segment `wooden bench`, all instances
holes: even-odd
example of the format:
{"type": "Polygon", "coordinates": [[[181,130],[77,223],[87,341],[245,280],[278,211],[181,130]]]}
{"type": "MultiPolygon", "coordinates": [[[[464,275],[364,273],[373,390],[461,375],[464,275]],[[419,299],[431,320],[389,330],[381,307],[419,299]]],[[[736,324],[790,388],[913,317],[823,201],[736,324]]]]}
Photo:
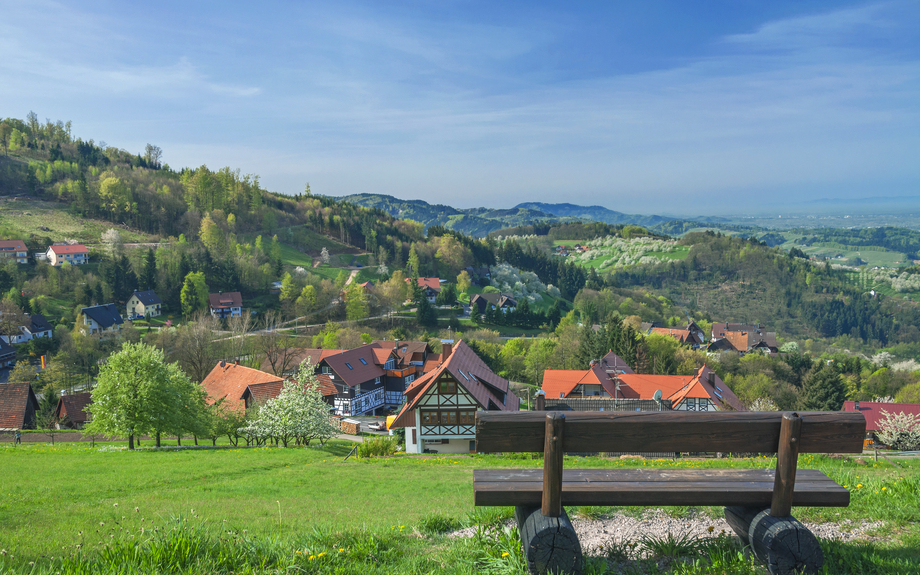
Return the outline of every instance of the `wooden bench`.
{"type": "Polygon", "coordinates": [[[725,518],[742,539],[773,573],[817,572],[824,560],[815,536],[789,514],[792,506],[848,506],[851,494],[819,470],[797,470],[798,453],[862,453],[866,421],[860,412],[519,412],[479,411],[476,417],[476,446],[479,453],[516,452],[544,452],[544,469],[475,469],[474,490],[476,506],[513,506],[531,573],[559,572],[580,573],[582,556],[580,544],[563,506],[725,506],[725,518]],[[563,469],[564,452],[619,452],[623,451],[777,453],[777,469],[563,469]]]}

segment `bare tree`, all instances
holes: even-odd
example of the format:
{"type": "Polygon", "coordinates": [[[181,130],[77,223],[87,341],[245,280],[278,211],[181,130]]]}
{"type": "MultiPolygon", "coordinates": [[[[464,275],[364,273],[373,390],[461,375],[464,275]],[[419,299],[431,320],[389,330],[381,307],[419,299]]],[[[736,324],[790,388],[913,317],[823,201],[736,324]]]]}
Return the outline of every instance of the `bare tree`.
{"type": "Polygon", "coordinates": [[[249,337],[254,327],[251,313],[244,313],[239,316],[231,317],[228,321],[228,327],[231,334],[226,343],[226,349],[229,358],[237,360],[247,355],[250,347],[249,337]]]}
{"type": "MultiPolygon", "coordinates": [[[[20,326],[26,325],[26,316],[20,307],[12,301],[5,299],[0,304],[0,334],[9,338],[15,337],[21,334],[20,326]]],[[[13,342],[9,339],[9,343],[13,342]]]]}
{"type": "Polygon", "coordinates": [[[179,362],[184,371],[196,382],[203,381],[223,355],[222,345],[217,339],[217,331],[219,327],[219,321],[206,312],[200,312],[193,317],[192,321],[184,326],[180,331],[178,344],[176,350],[179,362]]]}
{"type": "Polygon", "coordinates": [[[255,346],[258,352],[265,357],[271,367],[272,372],[277,376],[283,377],[285,373],[292,371],[296,364],[297,349],[290,347],[290,338],[284,335],[281,330],[282,324],[281,314],[273,310],[266,313],[263,320],[263,328],[256,336],[255,346]]]}
{"type": "Polygon", "coordinates": [[[149,167],[156,169],[160,168],[160,163],[163,153],[161,148],[157,146],[148,143],[145,148],[145,159],[149,167]]]}

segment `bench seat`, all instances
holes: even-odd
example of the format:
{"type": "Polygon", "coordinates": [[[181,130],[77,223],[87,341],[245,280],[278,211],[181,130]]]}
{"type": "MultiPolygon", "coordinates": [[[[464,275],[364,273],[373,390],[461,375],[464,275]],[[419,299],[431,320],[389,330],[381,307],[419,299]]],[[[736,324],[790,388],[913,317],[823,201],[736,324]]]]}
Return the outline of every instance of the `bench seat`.
{"type": "MultiPolygon", "coordinates": [[[[771,469],[563,469],[561,498],[563,506],[770,506],[773,496],[775,471],[771,469]]],[[[476,469],[474,473],[475,506],[540,506],[543,494],[543,469],[476,469]]],[[[844,507],[850,503],[850,492],[818,470],[800,469],[796,475],[792,500],[794,506],[844,507]]]]}

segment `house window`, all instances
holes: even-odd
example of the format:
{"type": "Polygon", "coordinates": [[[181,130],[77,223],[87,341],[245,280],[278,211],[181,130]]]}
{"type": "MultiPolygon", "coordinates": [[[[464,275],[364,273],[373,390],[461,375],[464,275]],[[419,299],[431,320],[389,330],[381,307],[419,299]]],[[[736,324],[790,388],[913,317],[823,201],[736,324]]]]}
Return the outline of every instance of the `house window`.
{"type": "Polygon", "coordinates": [[[353,368],[350,363],[346,362],[345,365],[351,370],[353,370],[353,368]]]}
{"type": "Polygon", "coordinates": [[[457,425],[458,417],[458,412],[454,411],[444,411],[446,412],[441,412],[441,416],[440,420],[442,425],[457,425]]]}
{"type": "Polygon", "coordinates": [[[413,374],[406,377],[405,380],[406,385],[407,385],[415,380],[415,374],[413,374]]]}
{"type": "Polygon", "coordinates": [[[460,411],[460,423],[466,425],[471,425],[475,423],[475,411],[460,411]]]}
{"type": "Polygon", "coordinates": [[[364,358],[359,358],[360,362],[364,365],[368,365],[364,358]]]}
{"type": "Polygon", "coordinates": [[[380,383],[380,378],[379,376],[375,378],[375,385],[379,385],[380,383]]]}
{"type": "Polygon", "coordinates": [[[436,411],[422,411],[421,416],[423,424],[430,425],[437,425],[439,418],[439,413],[436,411]]]}
{"type": "Polygon", "coordinates": [[[323,366],[322,369],[322,373],[324,374],[328,374],[332,373],[331,370],[331,368],[327,366],[323,366]]]}
{"type": "Polygon", "coordinates": [[[439,393],[444,394],[456,394],[456,383],[452,380],[443,380],[439,382],[439,393]]]}

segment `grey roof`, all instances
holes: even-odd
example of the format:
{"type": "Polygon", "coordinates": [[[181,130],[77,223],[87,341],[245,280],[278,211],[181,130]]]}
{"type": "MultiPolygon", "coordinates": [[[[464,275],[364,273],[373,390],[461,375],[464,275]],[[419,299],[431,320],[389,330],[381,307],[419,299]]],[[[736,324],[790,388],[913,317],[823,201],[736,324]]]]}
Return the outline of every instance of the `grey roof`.
{"type": "Polygon", "coordinates": [[[30,317],[31,324],[28,329],[31,333],[35,333],[50,330],[54,330],[52,326],[43,315],[39,314],[32,314],[30,317]]]}
{"type": "Polygon", "coordinates": [[[146,306],[150,305],[161,304],[163,303],[160,297],[155,294],[153,290],[147,290],[145,291],[135,291],[133,295],[137,297],[140,302],[141,303],[146,306]]]}
{"type": "Polygon", "coordinates": [[[123,320],[114,304],[104,304],[91,307],[82,308],[81,313],[96,322],[103,330],[117,324],[123,324],[123,320]]]}
{"type": "Polygon", "coordinates": [[[1,338],[0,339],[0,357],[5,357],[8,355],[15,355],[16,351],[13,347],[1,338]]]}

